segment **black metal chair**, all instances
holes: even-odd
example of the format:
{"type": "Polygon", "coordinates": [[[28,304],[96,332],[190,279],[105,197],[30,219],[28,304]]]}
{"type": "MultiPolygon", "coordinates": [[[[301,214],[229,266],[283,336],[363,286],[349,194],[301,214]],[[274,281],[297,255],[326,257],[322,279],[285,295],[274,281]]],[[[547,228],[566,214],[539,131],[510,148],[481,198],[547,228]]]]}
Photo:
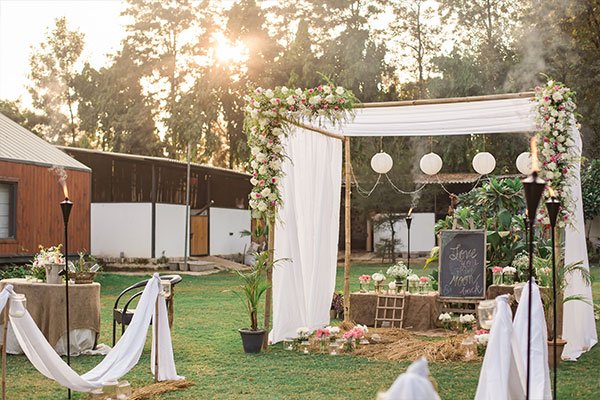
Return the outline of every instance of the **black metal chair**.
{"type": "MultiPolygon", "coordinates": [[[[116,325],[121,323],[121,335],[125,332],[126,326],[130,324],[135,312],[135,308],[130,308],[131,304],[136,298],[140,297],[149,279],[145,279],[130,286],[121,292],[114,303],[113,312],[113,347],[116,342],[116,325]],[[119,302],[128,293],[141,288],[141,290],[134,294],[127,300],[122,308],[119,308],[119,302]]],[[[159,277],[162,280],[169,280],[171,283],[171,295],[166,300],[168,310],[169,326],[172,327],[173,321],[174,291],[174,286],[183,280],[180,275],[164,275],[159,277]]]]}

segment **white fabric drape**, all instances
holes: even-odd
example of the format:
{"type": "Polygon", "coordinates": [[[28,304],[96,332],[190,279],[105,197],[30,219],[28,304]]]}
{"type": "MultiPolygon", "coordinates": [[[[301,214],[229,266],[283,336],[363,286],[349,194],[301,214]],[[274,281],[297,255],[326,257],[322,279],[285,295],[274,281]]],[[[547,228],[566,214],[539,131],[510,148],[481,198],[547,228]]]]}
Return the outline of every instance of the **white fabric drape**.
{"type": "Polygon", "coordinates": [[[280,185],[284,204],[279,211],[275,231],[275,259],[281,259],[273,271],[273,328],[270,338],[273,343],[295,336],[298,327],[319,328],[329,323],[329,311],[335,286],[337,254],[339,231],[339,218],[341,187],[342,141],[311,131],[298,128],[283,141],[286,153],[289,157],[283,164],[284,177],[280,185]]]}
{"type": "Polygon", "coordinates": [[[321,121],[320,125],[324,127],[329,131],[348,136],[423,136],[526,132],[532,132],[536,130],[533,104],[530,98],[519,98],[515,99],[507,99],[441,104],[368,108],[354,110],[355,116],[353,120],[340,126],[335,126],[321,121]]]}
{"type": "MultiPolygon", "coordinates": [[[[548,359],[547,328],[542,301],[538,285],[533,282],[532,289],[531,334],[531,349],[530,358],[531,362],[530,375],[530,399],[543,400],[550,400],[552,397],[548,359]]],[[[513,324],[515,334],[520,351],[517,353],[521,358],[524,368],[524,374],[527,367],[528,331],[529,284],[527,283],[523,289],[513,324]]],[[[523,375],[524,381],[526,383],[526,375],[523,375]]]]}
{"type": "MultiPolygon", "coordinates": [[[[116,345],[98,365],[87,373],[80,376],[64,362],[47,341],[27,311],[23,317],[18,318],[10,317],[10,321],[17,339],[26,356],[40,373],[64,386],[76,391],[86,392],[102,386],[103,382],[118,380],[135,366],[139,360],[145,344],[148,327],[153,317],[156,302],[160,289],[160,279],[156,273],[153,278],[149,280],[142,294],[130,325],[116,345]]],[[[164,299],[160,298],[158,319],[159,327],[159,380],[178,380],[183,378],[176,374],[172,351],[171,339],[166,318],[167,311],[164,299]]],[[[155,345],[153,337],[153,349],[155,345]]]]}
{"type": "Polygon", "coordinates": [[[507,296],[500,296],[496,298],[497,306],[481,371],[478,385],[475,400],[521,400],[525,398],[525,372],[522,360],[519,354],[520,350],[513,329],[512,312],[507,301],[507,296]]]}
{"type": "MultiPolygon", "coordinates": [[[[591,286],[587,285],[579,272],[565,275],[567,284],[563,296],[580,295],[588,299],[589,303],[577,300],[564,302],[563,319],[563,327],[562,338],[568,342],[563,351],[562,358],[566,360],[576,360],[583,352],[587,351],[598,342],[594,312],[592,304],[592,291],[591,286]]],[[[580,175],[580,164],[576,163],[573,179],[569,182],[575,201],[575,208],[573,226],[567,227],[565,241],[565,264],[583,260],[583,265],[589,272],[589,263],[586,243],[580,175]]],[[[574,128],[571,135],[580,156],[582,143],[580,134],[575,125],[574,119],[571,124],[574,128]]]]}
{"type": "Polygon", "coordinates": [[[429,379],[429,373],[427,360],[423,357],[413,362],[408,368],[406,372],[400,375],[394,382],[387,392],[383,393],[378,399],[387,400],[439,400],[440,398],[429,379]]]}

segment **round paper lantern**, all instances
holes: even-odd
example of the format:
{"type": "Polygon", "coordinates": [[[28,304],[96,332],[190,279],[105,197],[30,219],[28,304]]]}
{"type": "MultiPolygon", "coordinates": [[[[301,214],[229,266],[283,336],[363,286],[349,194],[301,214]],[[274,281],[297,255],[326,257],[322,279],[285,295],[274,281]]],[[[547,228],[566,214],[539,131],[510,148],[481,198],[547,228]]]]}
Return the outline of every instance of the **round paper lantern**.
{"type": "Polygon", "coordinates": [[[480,152],[474,156],[472,161],[472,165],[475,171],[481,175],[486,175],[490,173],[494,170],[496,165],[496,161],[494,157],[491,153],[487,152],[480,152]]]}
{"type": "Polygon", "coordinates": [[[516,166],[520,173],[525,175],[529,175],[532,171],[532,167],[531,154],[530,152],[523,152],[517,157],[516,162],[516,166]]]}
{"type": "Polygon", "coordinates": [[[428,175],[434,175],[438,173],[441,169],[443,164],[441,157],[435,153],[431,152],[431,153],[426,154],[421,158],[420,163],[420,167],[423,172],[428,175]]]}
{"type": "Polygon", "coordinates": [[[371,162],[371,166],[374,171],[379,174],[385,174],[391,170],[393,163],[392,157],[388,154],[382,151],[382,152],[376,154],[372,157],[371,162]]]}

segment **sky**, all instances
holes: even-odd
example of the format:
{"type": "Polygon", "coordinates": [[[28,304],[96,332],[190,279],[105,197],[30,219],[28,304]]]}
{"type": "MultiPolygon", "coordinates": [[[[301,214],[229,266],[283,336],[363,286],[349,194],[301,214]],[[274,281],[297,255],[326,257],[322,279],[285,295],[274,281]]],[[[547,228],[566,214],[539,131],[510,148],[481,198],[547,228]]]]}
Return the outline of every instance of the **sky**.
{"type": "Polygon", "coordinates": [[[123,6],[121,0],[0,0],[0,99],[16,100],[21,99],[23,105],[28,106],[32,103],[26,88],[28,81],[27,76],[29,69],[28,61],[32,46],[36,46],[44,40],[47,28],[53,25],[56,18],[63,16],[67,18],[69,29],[78,29],[85,34],[85,47],[81,58],[89,61],[95,68],[106,63],[106,54],[118,50],[120,41],[124,37],[123,18],[119,15],[123,6]]]}

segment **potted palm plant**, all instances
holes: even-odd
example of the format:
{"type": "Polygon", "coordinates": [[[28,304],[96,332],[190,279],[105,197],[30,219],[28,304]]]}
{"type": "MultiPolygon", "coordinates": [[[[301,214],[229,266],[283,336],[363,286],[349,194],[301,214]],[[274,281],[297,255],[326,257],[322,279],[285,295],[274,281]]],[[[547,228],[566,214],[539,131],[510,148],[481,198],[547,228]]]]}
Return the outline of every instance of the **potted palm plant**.
{"type": "Polygon", "coordinates": [[[258,309],[260,300],[262,296],[269,287],[269,285],[266,280],[266,272],[271,267],[269,264],[269,251],[255,253],[255,261],[249,270],[243,271],[236,271],[242,282],[239,287],[241,292],[236,292],[240,297],[246,308],[250,321],[250,328],[239,329],[242,340],[243,348],[246,353],[259,353],[261,349],[266,331],[258,328],[258,309]]]}

